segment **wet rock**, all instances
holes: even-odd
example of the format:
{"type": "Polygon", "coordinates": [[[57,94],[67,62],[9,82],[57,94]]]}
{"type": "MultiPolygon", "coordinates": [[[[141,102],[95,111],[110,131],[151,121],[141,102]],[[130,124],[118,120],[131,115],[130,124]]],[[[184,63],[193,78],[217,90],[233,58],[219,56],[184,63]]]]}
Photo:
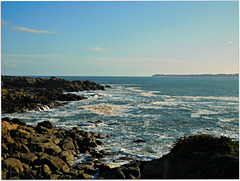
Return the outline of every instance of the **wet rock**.
{"type": "Polygon", "coordinates": [[[100,133],[100,134],[97,135],[96,138],[105,139],[107,137],[105,135],[100,133]]]}
{"type": "Polygon", "coordinates": [[[1,119],[4,121],[10,122],[12,120],[8,117],[5,117],[1,119]]]}
{"type": "Polygon", "coordinates": [[[38,126],[41,126],[46,128],[51,129],[54,127],[51,123],[52,122],[46,121],[45,121],[38,123],[37,127],[38,126]]]}
{"type": "Polygon", "coordinates": [[[96,140],[96,144],[99,145],[104,145],[104,143],[102,141],[98,140],[96,140]]]}
{"type": "Polygon", "coordinates": [[[137,140],[132,141],[135,143],[143,142],[147,142],[145,140],[139,139],[137,140]]]}
{"type": "Polygon", "coordinates": [[[22,120],[15,118],[11,120],[12,123],[17,124],[24,126],[26,126],[26,123],[22,120]]]}

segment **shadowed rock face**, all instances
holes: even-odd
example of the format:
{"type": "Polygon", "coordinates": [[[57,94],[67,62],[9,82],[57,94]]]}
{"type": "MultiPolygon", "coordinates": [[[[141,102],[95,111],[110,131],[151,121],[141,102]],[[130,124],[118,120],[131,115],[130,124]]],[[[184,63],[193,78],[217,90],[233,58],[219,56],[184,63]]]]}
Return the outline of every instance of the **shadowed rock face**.
{"type": "Polygon", "coordinates": [[[141,179],[142,178],[155,179],[155,178],[162,179],[235,179],[239,178],[239,154],[238,143],[237,141],[233,141],[229,138],[223,137],[218,138],[210,135],[206,135],[196,135],[188,137],[178,139],[178,142],[174,146],[169,154],[166,155],[159,159],[153,160],[144,164],[142,175],[141,179]]]}
{"type": "Polygon", "coordinates": [[[103,86],[90,81],[70,81],[54,77],[48,78],[50,79],[44,78],[34,78],[22,77],[6,76],[2,76],[2,113],[6,113],[23,112],[31,110],[43,110],[45,105],[49,108],[53,108],[58,106],[65,105],[56,101],[73,101],[85,99],[87,98],[73,94],[68,93],[67,95],[62,93],[69,92],[75,92],[87,90],[105,90],[103,86]]]}

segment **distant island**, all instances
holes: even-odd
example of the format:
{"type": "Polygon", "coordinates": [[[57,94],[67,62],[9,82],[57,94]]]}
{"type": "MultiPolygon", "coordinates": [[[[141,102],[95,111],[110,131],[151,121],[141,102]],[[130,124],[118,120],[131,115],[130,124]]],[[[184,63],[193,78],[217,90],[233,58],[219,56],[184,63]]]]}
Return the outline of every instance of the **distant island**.
{"type": "Polygon", "coordinates": [[[239,74],[237,73],[235,74],[155,74],[151,76],[153,77],[239,77],[239,74]]]}

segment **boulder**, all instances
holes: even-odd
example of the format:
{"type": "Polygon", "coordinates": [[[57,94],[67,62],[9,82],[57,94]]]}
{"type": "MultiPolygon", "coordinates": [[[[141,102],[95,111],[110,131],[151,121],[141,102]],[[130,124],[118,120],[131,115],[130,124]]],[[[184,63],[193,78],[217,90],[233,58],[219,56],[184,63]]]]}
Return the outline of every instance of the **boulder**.
{"type": "Polygon", "coordinates": [[[45,152],[46,153],[50,155],[57,155],[62,151],[60,147],[55,144],[51,141],[50,141],[46,143],[42,143],[41,146],[44,148],[45,152]]]}
{"type": "Polygon", "coordinates": [[[41,126],[46,128],[51,129],[54,127],[50,121],[45,121],[38,123],[37,127],[38,126],[41,126]]]}
{"type": "Polygon", "coordinates": [[[22,120],[15,118],[11,120],[12,123],[17,124],[24,126],[26,126],[26,123],[22,120]]]}
{"type": "Polygon", "coordinates": [[[39,158],[34,154],[36,153],[22,153],[20,156],[20,160],[24,163],[29,164],[33,164],[33,162],[37,159],[39,158]]]}
{"type": "Polygon", "coordinates": [[[60,155],[60,158],[64,159],[62,160],[65,161],[68,165],[73,166],[73,163],[74,157],[71,151],[62,151],[60,155]]]}
{"type": "Polygon", "coordinates": [[[49,156],[44,156],[40,158],[42,163],[44,163],[48,165],[51,170],[52,171],[56,171],[56,170],[58,171],[69,172],[70,170],[66,163],[63,160],[56,156],[51,156],[47,155],[49,156]]]}

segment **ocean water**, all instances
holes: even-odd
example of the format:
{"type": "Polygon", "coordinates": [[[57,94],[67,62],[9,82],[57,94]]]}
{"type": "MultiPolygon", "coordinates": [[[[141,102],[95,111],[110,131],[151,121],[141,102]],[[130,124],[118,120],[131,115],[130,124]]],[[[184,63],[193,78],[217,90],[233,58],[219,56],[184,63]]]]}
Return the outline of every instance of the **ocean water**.
{"type": "MultiPolygon", "coordinates": [[[[7,116],[13,118],[20,118],[30,124],[35,125],[39,122],[46,120],[50,121],[57,127],[71,128],[77,126],[84,130],[112,136],[103,140],[105,145],[96,149],[104,149],[114,154],[105,158],[104,162],[109,162],[120,157],[129,155],[142,160],[149,160],[160,157],[169,152],[174,142],[177,138],[196,134],[210,134],[216,136],[226,136],[239,141],[239,81],[237,77],[134,77],[59,77],[69,80],[90,80],[105,85],[109,85],[113,88],[107,88],[106,91],[95,91],[73,92],[76,94],[88,97],[88,99],[79,101],[71,102],[65,106],[60,107],[53,109],[47,109],[43,111],[33,111],[25,113],[3,114],[2,117],[7,116]],[[139,139],[147,141],[135,144],[133,141],[139,139]],[[96,124],[95,121],[101,121],[96,124]]],[[[122,165],[125,161],[119,161],[122,165]]]]}

